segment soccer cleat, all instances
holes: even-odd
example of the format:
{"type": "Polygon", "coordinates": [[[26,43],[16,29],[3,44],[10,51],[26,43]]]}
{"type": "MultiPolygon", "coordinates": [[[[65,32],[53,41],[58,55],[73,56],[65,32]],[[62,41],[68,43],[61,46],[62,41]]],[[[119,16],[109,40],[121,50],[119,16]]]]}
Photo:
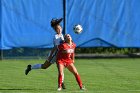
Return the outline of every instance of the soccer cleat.
{"type": "Polygon", "coordinates": [[[60,86],[57,90],[57,91],[61,91],[62,89],[60,86]]]}
{"type": "Polygon", "coordinates": [[[62,83],[62,89],[66,89],[65,85],[66,84],[62,83]]]}
{"type": "Polygon", "coordinates": [[[31,70],[31,65],[28,65],[26,70],[25,71],[26,76],[31,70]]]}
{"type": "Polygon", "coordinates": [[[83,87],[79,89],[81,90],[86,90],[85,86],[82,86],[83,87]]]}

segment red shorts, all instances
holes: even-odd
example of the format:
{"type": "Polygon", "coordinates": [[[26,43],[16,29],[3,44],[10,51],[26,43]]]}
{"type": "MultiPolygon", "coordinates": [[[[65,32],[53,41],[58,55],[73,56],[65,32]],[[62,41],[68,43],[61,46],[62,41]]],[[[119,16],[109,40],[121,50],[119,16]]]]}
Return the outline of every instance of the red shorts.
{"type": "Polygon", "coordinates": [[[74,62],[68,62],[62,61],[58,61],[58,64],[65,65],[63,66],[67,67],[72,63],[74,62]]]}

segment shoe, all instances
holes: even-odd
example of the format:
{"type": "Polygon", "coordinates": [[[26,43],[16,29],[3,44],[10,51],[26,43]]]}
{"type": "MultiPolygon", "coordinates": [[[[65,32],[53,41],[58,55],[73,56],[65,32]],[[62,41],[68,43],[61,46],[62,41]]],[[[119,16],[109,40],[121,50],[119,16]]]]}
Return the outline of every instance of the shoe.
{"type": "Polygon", "coordinates": [[[26,76],[31,70],[31,65],[28,65],[26,70],[25,71],[26,76]]]}
{"type": "Polygon", "coordinates": [[[65,85],[66,84],[62,83],[62,89],[66,89],[65,85]]]}
{"type": "Polygon", "coordinates": [[[82,86],[83,87],[79,89],[81,90],[86,90],[85,86],[82,86]]]}
{"type": "Polygon", "coordinates": [[[62,89],[60,86],[57,90],[57,91],[61,91],[62,89]]]}

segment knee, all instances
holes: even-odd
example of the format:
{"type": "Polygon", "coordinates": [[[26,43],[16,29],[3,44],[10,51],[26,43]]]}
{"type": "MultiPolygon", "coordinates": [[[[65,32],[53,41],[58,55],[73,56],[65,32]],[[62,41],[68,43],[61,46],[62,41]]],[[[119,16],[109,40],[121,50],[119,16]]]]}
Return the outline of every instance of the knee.
{"type": "Polygon", "coordinates": [[[46,69],[47,68],[43,63],[41,67],[42,69],[46,69]]]}
{"type": "Polygon", "coordinates": [[[47,69],[49,66],[42,64],[41,68],[43,69],[47,69]]]}
{"type": "Polygon", "coordinates": [[[63,75],[63,73],[64,75],[63,70],[58,70],[58,74],[61,75],[63,75]]]}
{"type": "Polygon", "coordinates": [[[63,72],[59,72],[59,75],[63,75],[64,73],[63,72]]]}
{"type": "Polygon", "coordinates": [[[73,73],[75,76],[80,75],[78,74],[80,73],[77,72],[73,73]]]}

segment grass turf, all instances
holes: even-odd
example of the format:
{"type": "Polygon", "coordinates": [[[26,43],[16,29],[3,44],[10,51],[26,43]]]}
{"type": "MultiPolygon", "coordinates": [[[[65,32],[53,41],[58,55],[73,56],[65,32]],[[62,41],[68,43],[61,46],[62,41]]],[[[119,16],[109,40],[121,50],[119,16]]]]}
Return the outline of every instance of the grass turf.
{"type": "MultiPolygon", "coordinates": [[[[87,90],[85,91],[80,91],[76,81],[73,75],[66,69],[65,70],[65,78],[66,90],[62,90],[61,93],[89,93],[140,93],[140,59],[76,59],[75,64],[77,68],[82,80],[84,85],[85,85],[87,90]]],[[[27,76],[23,73],[25,69],[28,64],[43,63],[44,60],[2,60],[4,61],[0,61],[0,93],[57,93],[57,69],[55,64],[50,67],[46,70],[32,70],[27,76]]]]}

